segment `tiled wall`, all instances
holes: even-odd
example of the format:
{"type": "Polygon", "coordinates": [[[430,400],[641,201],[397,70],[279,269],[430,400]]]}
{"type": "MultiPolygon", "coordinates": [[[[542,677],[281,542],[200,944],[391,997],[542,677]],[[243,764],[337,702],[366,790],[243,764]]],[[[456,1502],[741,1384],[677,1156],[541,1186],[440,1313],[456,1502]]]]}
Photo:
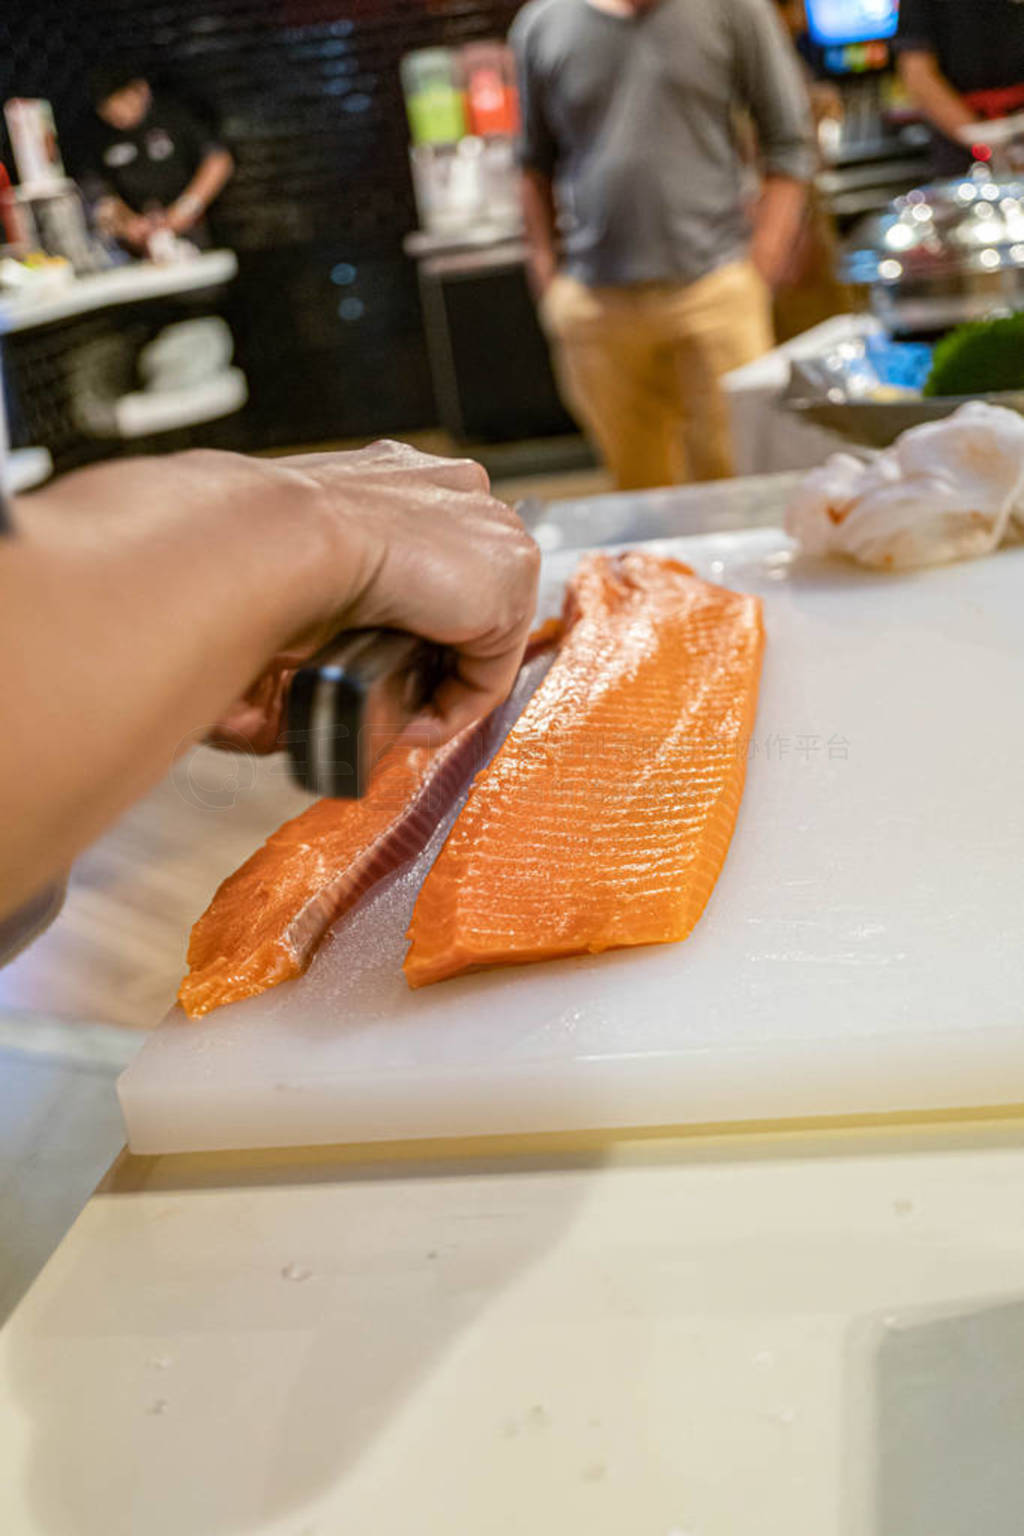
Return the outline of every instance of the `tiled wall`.
{"type": "Polygon", "coordinates": [[[239,252],[242,268],[231,315],[254,392],[247,430],[251,445],[307,441],[428,425],[434,416],[413,270],[402,255],[402,238],[415,224],[398,68],[400,55],[417,46],[503,35],[521,0],[0,0],[0,99],[12,94],[48,96],[53,102],[70,159],[89,69],[108,54],[125,51],[214,105],[237,157],[239,171],[218,210],[218,235],[239,252]]]}

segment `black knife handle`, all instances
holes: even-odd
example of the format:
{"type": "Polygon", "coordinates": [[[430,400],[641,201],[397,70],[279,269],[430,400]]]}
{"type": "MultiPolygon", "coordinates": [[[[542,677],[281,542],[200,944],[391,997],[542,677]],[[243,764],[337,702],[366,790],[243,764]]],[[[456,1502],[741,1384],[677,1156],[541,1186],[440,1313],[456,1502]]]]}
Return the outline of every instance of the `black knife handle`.
{"type": "Polygon", "coordinates": [[[445,675],[451,670],[452,656],[447,649],[397,631],[367,630],[343,634],[321,651],[293,676],[288,697],[285,740],[295,781],[310,793],[332,798],[360,798],[367,792],[375,763],[407,724],[425,710],[445,675]]]}

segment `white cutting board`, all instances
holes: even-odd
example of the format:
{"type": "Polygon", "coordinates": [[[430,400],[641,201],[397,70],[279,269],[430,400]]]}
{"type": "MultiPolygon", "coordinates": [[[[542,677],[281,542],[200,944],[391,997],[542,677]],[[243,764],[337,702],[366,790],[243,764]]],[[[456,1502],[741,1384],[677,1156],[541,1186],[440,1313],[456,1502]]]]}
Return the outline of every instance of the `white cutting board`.
{"type": "MultiPolygon", "coordinates": [[[[425,860],[390,892],[371,899],[322,948],[307,977],[192,1024],[172,1012],[120,1081],[130,1146],[141,1153],[573,1130],[973,1107],[1024,1102],[1024,548],[983,561],[910,576],[878,575],[835,564],[800,562],[782,532],[766,530],[670,541],[653,547],[679,555],[712,580],[764,595],[768,642],[754,752],[734,843],[707,912],[687,943],[484,973],[410,993],[402,977],[403,935],[425,860]]],[[[544,607],[550,610],[578,554],[547,560],[544,607]]]]}

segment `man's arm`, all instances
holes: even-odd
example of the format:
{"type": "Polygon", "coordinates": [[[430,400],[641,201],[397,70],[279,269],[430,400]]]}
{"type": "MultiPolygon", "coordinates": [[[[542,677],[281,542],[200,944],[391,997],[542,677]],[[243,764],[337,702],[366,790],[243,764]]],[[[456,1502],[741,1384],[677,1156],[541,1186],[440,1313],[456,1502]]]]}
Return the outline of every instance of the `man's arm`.
{"type": "Polygon", "coordinates": [[[936,56],[926,49],[907,48],[901,51],[899,57],[899,72],[908,95],[925,118],[941,132],[951,139],[957,139],[964,130],[979,122],[977,116],[962,96],[952,86],[941,71],[936,56]]]}
{"type": "Polygon", "coordinates": [[[58,876],[84,847],[166,771],[177,752],[208,730],[281,652],[305,655],[340,629],[381,626],[406,630],[454,648],[459,668],[438,693],[430,737],[441,741],[497,705],[513,684],[534,608],[539,554],[511,510],[489,497],[485,473],[469,462],[432,459],[400,445],[380,444],[361,452],[268,461],[209,451],[105,465],[74,474],[15,505],[14,536],[0,539],[0,804],[0,920],[58,876]]]}
{"type": "Polygon", "coordinates": [[[558,271],[557,215],[554,188],[554,176],[558,158],[558,146],[547,114],[543,77],[535,56],[536,38],[528,11],[511,29],[510,41],[516,56],[522,117],[521,152],[521,198],[527,249],[527,271],[534,298],[539,301],[558,271]]]}
{"type": "Polygon", "coordinates": [[[976,115],[943,73],[939,61],[941,14],[947,7],[944,3],[936,6],[935,0],[901,0],[897,43],[899,72],[907,93],[924,117],[946,136],[955,139],[978,121],[976,115]]]}
{"type": "Polygon", "coordinates": [[[521,197],[527,249],[527,272],[534,298],[539,302],[557,273],[558,263],[556,208],[552,178],[543,172],[527,166],[523,169],[521,179],[521,197]]]}
{"type": "Polygon", "coordinates": [[[793,258],[793,249],[800,233],[807,201],[807,187],[805,182],[782,176],[769,176],[764,180],[755,210],[754,229],[751,247],[751,260],[770,287],[775,288],[782,282],[793,258]]]}
{"type": "Polygon", "coordinates": [[[234,172],[234,160],[230,152],[222,147],[216,147],[206,153],[190,183],[167,212],[167,225],[175,234],[184,234],[197,223],[220,194],[234,172]]]}
{"type": "Polygon", "coordinates": [[[813,127],[808,95],[795,52],[778,16],[765,0],[734,0],[734,41],[740,103],[748,108],[757,130],[765,177],[756,212],[751,256],[766,280],[774,286],[781,280],[799,230],[806,201],[806,190],[815,166],[813,127]]]}

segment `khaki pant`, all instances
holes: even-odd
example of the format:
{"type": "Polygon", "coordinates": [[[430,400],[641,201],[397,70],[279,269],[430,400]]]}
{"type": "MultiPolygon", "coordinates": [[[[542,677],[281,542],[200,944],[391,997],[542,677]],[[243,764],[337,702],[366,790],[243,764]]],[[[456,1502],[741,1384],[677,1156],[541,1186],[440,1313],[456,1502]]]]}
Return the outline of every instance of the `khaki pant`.
{"type": "Polygon", "coordinates": [[[551,342],[556,372],[565,401],[597,446],[620,489],[649,488],[683,481],[726,478],[733,473],[727,408],[720,381],[725,374],[756,359],[772,347],[771,305],[768,289],[750,263],[732,263],[691,284],[654,283],[625,287],[589,287],[568,276],[557,276],[541,302],[541,320],[551,342]]]}

